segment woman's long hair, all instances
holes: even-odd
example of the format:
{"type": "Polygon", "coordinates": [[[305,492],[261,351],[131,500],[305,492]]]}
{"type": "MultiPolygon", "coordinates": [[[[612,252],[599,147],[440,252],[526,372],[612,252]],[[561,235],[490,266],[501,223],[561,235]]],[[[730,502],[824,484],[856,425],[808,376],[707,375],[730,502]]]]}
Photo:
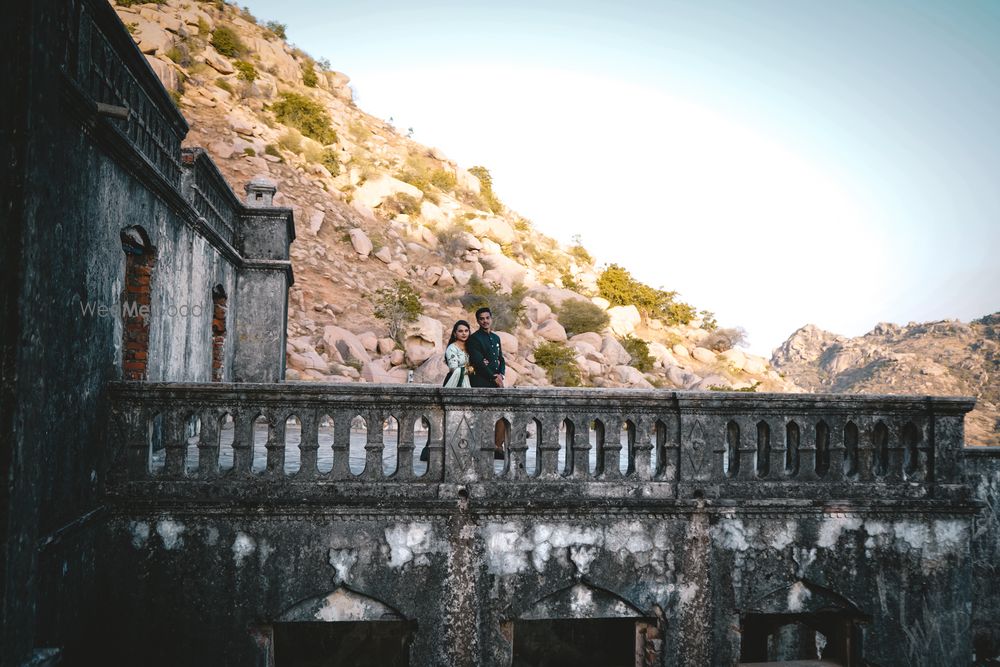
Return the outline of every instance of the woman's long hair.
{"type": "Polygon", "coordinates": [[[457,340],[457,330],[460,326],[464,326],[469,330],[471,335],[471,326],[467,321],[463,320],[458,320],[454,325],[449,339],[448,344],[449,345],[453,343],[457,340]]]}

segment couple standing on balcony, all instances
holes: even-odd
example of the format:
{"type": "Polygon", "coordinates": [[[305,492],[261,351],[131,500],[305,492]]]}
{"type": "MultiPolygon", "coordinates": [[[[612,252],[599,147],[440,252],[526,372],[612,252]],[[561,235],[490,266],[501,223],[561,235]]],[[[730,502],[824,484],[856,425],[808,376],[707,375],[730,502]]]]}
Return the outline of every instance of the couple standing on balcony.
{"type": "MultiPolygon", "coordinates": [[[[472,333],[468,322],[460,320],[455,323],[445,353],[445,362],[450,369],[443,383],[444,387],[475,387],[496,388],[505,386],[505,365],[499,336],[492,331],[493,322],[491,310],[485,306],[476,310],[475,317],[480,329],[472,333]]],[[[507,435],[505,421],[497,424],[494,435],[494,459],[504,459],[503,445],[507,435]]]]}
{"type": "Polygon", "coordinates": [[[468,322],[460,320],[455,323],[445,353],[445,361],[450,370],[443,383],[444,387],[504,387],[505,364],[502,352],[500,339],[492,330],[492,314],[489,308],[484,307],[478,309],[475,314],[479,329],[473,333],[468,322]]]}

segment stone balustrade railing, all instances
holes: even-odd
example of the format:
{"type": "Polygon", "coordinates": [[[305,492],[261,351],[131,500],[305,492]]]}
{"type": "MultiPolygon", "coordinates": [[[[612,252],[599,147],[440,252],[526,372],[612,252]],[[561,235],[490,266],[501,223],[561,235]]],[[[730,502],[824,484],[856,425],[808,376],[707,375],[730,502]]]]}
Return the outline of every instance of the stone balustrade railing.
{"type": "Polygon", "coordinates": [[[543,501],[571,494],[576,498],[637,500],[709,498],[731,499],[870,500],[901,498],[947,498],[960,490],[964,415],[975,403],[965,398],[673,392],[658,390],[556,389],[453,390],[421,385],[215,384],[117,383],[111,387],[113,456],[109,475],[111,491],[149,497],[213,500],[233,498],[332,501],[385,495],[390,485],[396,497],[435,499],[444,486],[498,499],[543,501]],[[494,458],[496,440],[502,440],[502,461],[494,458]]]}

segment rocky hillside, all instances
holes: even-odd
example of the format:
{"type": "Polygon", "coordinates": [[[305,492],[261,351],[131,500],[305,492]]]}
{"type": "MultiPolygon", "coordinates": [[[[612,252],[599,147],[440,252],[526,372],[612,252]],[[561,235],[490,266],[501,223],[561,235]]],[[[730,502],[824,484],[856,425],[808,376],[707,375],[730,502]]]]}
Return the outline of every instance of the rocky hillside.
{"type": "Polygon", "coordinates": [[[796,391],[766,361],[732,348],[741,340],[738,331],[715,331],[710,317],[672,299],[674,295],[633,282],[621,269],[614,290],[599,287],[601,272],[582,246],[563,247],[502,203],[485,168],[458,165],[438,149],[417,144],[388,123],[365,113],[354,104],[348,77],[285,42],[283,25],[260,22],[246,11],[221,1],[171,0],[142,4],[119,0],[115,8],[156,73],[171,92],[192,127],[185,144],[206,147],[235,191],[256,175],[266,175],[279,185],[278,204],[294,208],[298,236],[291,250],[296,281],[290,296],[288,374],[290,380],[405,382],[411,370],[417,382],[439,383],[445,374],[442,353],[453,321],[471,318],[476,303],[489,303],[506,323],[502,335],[512,381],[520,386],[544,384],[796,391]],[[394,306],[402,320],[385,316],[394,306]]]}
{"type": "Polygon", "coordinates": [[[772,358],[772,365],[809,391],[841,393],[943,395],[975,396],[978,402],[976,408],[966,419],[966,439],[970,444],[1000,446],[1000,312],[966,324],[958,321],[942,321],[902,326],[888,323],[880,324],[867,334],[856,338],[845,338],[808,325],[798,330],[776,350],[772,358]]]}

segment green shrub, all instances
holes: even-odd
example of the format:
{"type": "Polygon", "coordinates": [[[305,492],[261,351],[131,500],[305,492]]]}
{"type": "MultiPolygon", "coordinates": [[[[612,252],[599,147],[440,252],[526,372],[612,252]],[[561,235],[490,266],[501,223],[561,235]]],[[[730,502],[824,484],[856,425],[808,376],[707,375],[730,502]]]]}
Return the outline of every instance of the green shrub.
{"type": "Polygon", "coordinates": [[[576,352],[564,344],[555,342],[545,341],[534,350],[535,363],[545,370],[551,384],[558,386],[578,387],[582,384],[579,369],[575,361],[576,352]]]}
{"type": "Polygon", "coordinates": [[[568,336],[588,332],[598,332],[604,329],[609,323],[609,316],[603,309],[591,302],[574,298],[565,300],[558,311],[557,318],[559,322],[565,329],[568,336]]]}
{"type": "Polygon", "coordinates": [[[410,184],[425,192],[430,189],[430,183],[424,174],[421,173],[414,170],[402,170],[395,173],[394,176],[397,179],[410,184]]]}
{"type": "Polygon", "coordinates": [[[269,21],[265,23],[266,30],[267,29],[277,37],[283,40],[287,39],[286,31],[287,25],[276,21],[269,21]]]}
{"type": "Polygon", "coordinates": [[[296,153],[300,153],[302,150],[302,144],[303,138],[301,133],[291,128],[278,138],[278,146],[283,149],[296,153]]]}
{"type": "Polygon", "coordinates": [[[627,270],[615,264],[610,264],[597,279],[598,294],[606,299],[614,306],[634,305],[646,316],[662,319],[671,324],[686,324],[695,317],[696,312],[693,307],[685,303],[674,301],[677,292],[653,288],[633,278],[627,270]]]}
{"type": "Polygon", "coordinates": [[[410,215],[417,215],[420,211],[420,200],[410,195],[403,193],[397,193],[384,199],[380,205],[378,210],[391,215],[403,214],[410,215]]]}
{"type": "Polygon", "coordinates": [[[492,184],[492,177],[489,171],[483,166],[473,166],[468,171],[480,181],[480,196],[482,200],[491,211],[495,213],[501,213],[504,207],[493,191],[492,184]]]}
{"type": "Polygon", "coordinates": [[[207,21],[202,17],[198,17],[198,34],[203,36],[210,34],[210,27],[207,21]]]}
{"type": "Polygon", "coordinates": [[[247,48],[240,39],[238,35],[231,28],[224,26],[219,26],[213,31],[210,43],[220,54],[234,58],[239,58],[247,52],[247,48]]]}
{"type": "Polygon", "coordinates": [[[302,134],[315,140],[322,144],[329,144],[337,142],[337,136],[331,125],[331,119],[326,109],[319,103],[303,95],[292,93],[283,93],[280,99],[271,107],[279,122],[298,129],[302,134]]]}
{"type": "Polygon", "coordinates": [[[249,7],[245,6],[240,10],[240,14],[243,19],[253,24],[257,24],[257,19],[250,11],[249,7]]]}
{"type": "Polygon", "coordinates": [[[652,369],[654,361],[649,352],[649,344],[644,340],[627,334],[620,342],[631,357],[630,365],[640,371],[647,372],[652,369]]]}
{"type": "Polygon", "coordinates": [[[182,64],[185,59],[185,55],[181,48],[177,45],[173,45],[166,51],[165,55],[172,61],[178,64],[182,64]]]}
{"type": "Polygon", "coordinates": [[[265,154],[277,157],[283,161],[280,151],[276,145],[272,144],[266,144],[264,152],[265,154]]]}
{"type": "Polygon", "coordinates": [[[416,321],[423,311],[419,296],[411,284],[401,279],[396,279],[391,287],[379,288],[374,295],[374,316],[386,322],[389,336],[402,345],[402,336],[408,323],[416,321]]]}
{"type": "Polygon", "coordinates": [[[581,292],[583,288],[573,275],[568,271],[562,271],[560,275],[560,281],[563,288],[577,292],[581,292]]]}
{"type": "Polygon", "coordinates": [[[243,152],[245,156],[254,157],[256,156],[256,151],[251,147],[245,147],[243,152]]]}
{"type": "Polygon", "coordinates": [[[180,108],[181,103],[182,93],[178,90],[168,90],[169,94],[175,105],[180,108]]]}
{"type": "Polygon", "coordinates": [[[121,7],[130,7],[137,4],[152,3],[152,4],[161,5],[165,4],[166,0],[117,0],[117,5],[121,7]]]}
{"type": "Polygon", "coordinates": [[[238,73],[237,76],[240,80],[250,83],[254,82],[258,77],[258,72],[253,64],[243,60],[236,60],[233,64],[238,73]]]}
{"type": "Polygon", "coordinates": [[[737,389],[730,386],[722,385],[711,385],[708,387],[710,391],[721,391],[736,392],[755,393],[761,383],[757,381],[750,386],[737,389]]]}
{"type": "Polygon", "coordinates": [[[593,264],[593,258],[581,244],[577,243],[570,247],[569,251],[571,256],[572,256],[581,264],[589,266],[593,264]]]}
{"type": "Polygon", "coordinates": [[[702,328],[708,331],[713,331],[718,328],[718,324],[713,312],[706,310],[701,310],[698,315],[703,323],[702,328]]]}
{"type": "Polygon", "coordinates": [[[324,148],[319,162],[330,172],[331,176],[335,177],[339,175],[341,169],[338,156],[335,150],[328,148],[324,148]]]}
{"type": "Polygon", "coordinates": [[[429,182],[434,186],[443,191],[453,191],[457,183],[457,180],[455,174],[449,171],[442,169],[435,169],[430,175],[429,182]]]}
{"type": "Polygon", "coordinates": [[[510,294],[504,294],[500,292],[499,285],[484,283],[479,277],[473,277],[468,285],[466,294],[460,297],[460,301],[466,309],[472,311],[485,306],[491,309],[495,329],[505,331],[511,331],[525,319],[525,308],[523,300],[528,290],[522,283],[518,283],[513,286],[510,294]]]}
{"type": "Polygon", "coordinates": [[[215,84],[217,87],[233,95],[234,90],[231,84],[224,77],[220,77],[216,79],[215,84]]]}
{"type": "Polygon", "coordinates": [[[318,83],[318,78],[315,69],[314,64],[312,60],[306,60],[302,69],[302,76],[304,85],[308,87],[316,87],[318,83]]]}

